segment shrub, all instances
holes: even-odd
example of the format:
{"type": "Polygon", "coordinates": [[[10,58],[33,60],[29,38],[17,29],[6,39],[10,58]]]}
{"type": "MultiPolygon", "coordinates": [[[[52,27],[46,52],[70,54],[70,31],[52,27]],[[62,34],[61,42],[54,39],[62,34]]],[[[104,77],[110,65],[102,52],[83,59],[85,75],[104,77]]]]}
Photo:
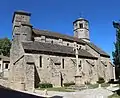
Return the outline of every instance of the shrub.
{"type": "Polygon", "coordinates": [[[114,79],[111,79],[107,82],[111,84],[114,83],[114,79]]]}
{"type": "Polygon", "coordinates": [[[86,85],[90,85],[90,82],[86,81],[85,83],[86,85]]]}
{"type": "Polygon", "coordinates": [[[100,77],[99,78],[97,82],[97,83],[101,84],[105,82],[104,78],[100,77]]]}
{"type": "Polygon", "coordinates": [[[64,83],[64,87],[68,87],[72,85],[75,85],[75,83],[73,82],[69,83],[64,83]]]}
{"type": "Polygon", "coordinates": [[[50,83],[39,83],[38,87],[43,88],[52,88],[54,86],[50,83]]]}
{"type": "Polygon", "coordinates": [[[98,87],[98,84],[92,84],[88,85],[89,90],[90,89],[93,89],[98,87]]]}
{"type": "Polygon", "coordinates": [[[107,83],[106,83],[101,84],[102,87],[107,87],[111,85],[107,83]]]}

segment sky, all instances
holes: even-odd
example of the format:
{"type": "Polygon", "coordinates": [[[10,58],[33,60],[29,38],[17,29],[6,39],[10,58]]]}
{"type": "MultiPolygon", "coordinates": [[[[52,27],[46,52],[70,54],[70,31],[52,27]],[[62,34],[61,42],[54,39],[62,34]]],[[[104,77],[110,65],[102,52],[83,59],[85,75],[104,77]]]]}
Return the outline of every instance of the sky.
{"type": "Polygon", "coordinates": [[[68,35],[73,36],[73,21],[81,17],[81,16],[89,21],[90,33],[90,38],[91,42],[94,42],[97,46],[101,48],[108,53],[111,57],[112,60],[112,51],[114,51],[114,44],[116,37],[116,32],[112,24],[113,21],[119,21],[120,19],[120,0],[1,0],[0,3],[0,24],[1,22],[0,29],[0,38],[8,37],[10,40],[12,37],[12,19],[14,11],[21,10],[27,11],[31,13],[32,14],[31,19],[31,24],[32,24],[34,28],[38,28],[40,29],[53,31],[68,35]]]}

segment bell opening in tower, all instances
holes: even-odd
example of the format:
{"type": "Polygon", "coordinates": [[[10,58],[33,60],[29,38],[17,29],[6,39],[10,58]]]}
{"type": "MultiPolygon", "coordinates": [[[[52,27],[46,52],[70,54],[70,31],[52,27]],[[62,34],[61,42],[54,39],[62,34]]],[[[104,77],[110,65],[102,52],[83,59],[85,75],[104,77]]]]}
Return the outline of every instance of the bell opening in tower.
{"type": "Polygon", "coordinates": [[[81,22],[79,25],[80,28],[83,28],[83,24],[81,22]]]}

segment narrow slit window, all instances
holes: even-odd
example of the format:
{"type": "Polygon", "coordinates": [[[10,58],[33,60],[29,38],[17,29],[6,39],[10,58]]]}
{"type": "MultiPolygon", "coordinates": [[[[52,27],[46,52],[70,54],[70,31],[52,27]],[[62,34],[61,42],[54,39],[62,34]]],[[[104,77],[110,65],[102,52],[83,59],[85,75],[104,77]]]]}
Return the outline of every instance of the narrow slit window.
{"type": "Polygon", "coordinates": [[[64,70],[64,59],[62,59],[62,67],[64,70]]]}
{"type": "Polygon", "coordinates": [[[42,67],[42,57],[41,55],[39,59],[40,63],[40,67],[42,67]]]}
{"type": "Polygon", "coordinates": [[[79,67],[81,67],[81,59],[80,62],[79,67]]]}
{"type": "Polygon", "coordinates": [[[1,68],[1,63],[0,65],[0,70],[1,68]]]}

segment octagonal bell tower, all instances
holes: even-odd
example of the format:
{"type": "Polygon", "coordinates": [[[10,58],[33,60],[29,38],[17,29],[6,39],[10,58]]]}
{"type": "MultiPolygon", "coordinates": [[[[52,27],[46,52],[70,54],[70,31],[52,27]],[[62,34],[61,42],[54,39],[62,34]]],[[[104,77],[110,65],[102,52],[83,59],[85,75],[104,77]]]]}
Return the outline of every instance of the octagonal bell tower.
{"type": "Polygon", "coordinates": [[[73,22],[74,28],[74,37],[80,38],[81,39],[87,42],[90,42],[89,33],[89,23],[86,19],[82,18],[79,18],[73,22]]]}

